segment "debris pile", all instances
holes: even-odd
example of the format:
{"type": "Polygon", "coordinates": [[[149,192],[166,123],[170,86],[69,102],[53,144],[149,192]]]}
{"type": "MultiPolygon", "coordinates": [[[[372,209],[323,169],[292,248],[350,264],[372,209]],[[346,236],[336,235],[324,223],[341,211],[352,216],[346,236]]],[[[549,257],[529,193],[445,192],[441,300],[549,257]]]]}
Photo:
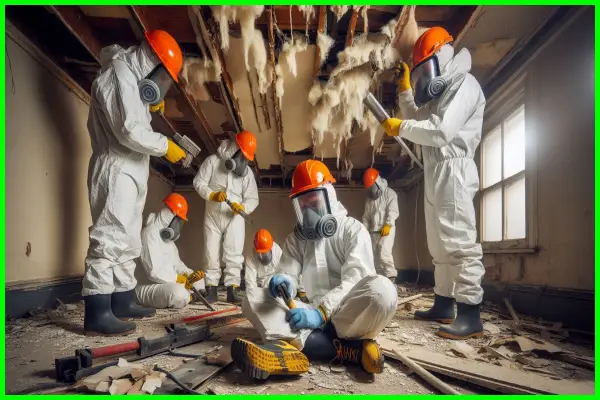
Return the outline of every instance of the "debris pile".
{"type": "Polygon", "coordinates": [[[118,365],[114,366],[108,367],[95,374],[85,378],[73,385],[73,388],[82,388],[89,391],[114,395],[133,394],[152,394],[157,388],[161,387],[166,376],[163,372],[153,371],[151,367],[138,364],[132,364],[123,359],[119,359],[118,365]]]}

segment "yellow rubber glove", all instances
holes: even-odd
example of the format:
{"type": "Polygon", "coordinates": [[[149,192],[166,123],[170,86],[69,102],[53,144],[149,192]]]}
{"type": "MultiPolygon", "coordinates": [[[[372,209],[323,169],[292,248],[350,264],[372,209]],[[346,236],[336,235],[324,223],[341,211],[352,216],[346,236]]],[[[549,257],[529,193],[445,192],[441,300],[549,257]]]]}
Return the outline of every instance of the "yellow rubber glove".
{"type": "Polygon", "coordinates": [[[387,225],[384,225],[380,232],[380,234],[382,237],[387,236],[389,235],[391,230],[391,226],[386,224],[387,225]]]}
{"type": "Polygon", "coordinates": [[[395,67],[395,71],[397,78],[397,85],[398,93],[400,93],[411,89],[410,78],[410,70],[408,66],[404,61],[395,67]]]}
{"type": "Polygon", "coordinates": [[[176,283],[185,285],[187,288],[188,282],[188,278],[184,275],[180,275],[178,274],[177,276],[176,283]]]}
{"type": "Polygon", "coordinates": [[[233,202],[235,203],[232,203],[232,209],[234,212],[234,213],[238,214],[240,210],[243,211],[245,211],[245,207],[241,204],[237,203],[233,202]]]}
{"type": "Polygon", "coordinates": [[[209,198],[211,201],[220,202],[224,202],[227,197],[226,193],[224,192],[212,192],[209,197],[209,198]]]}
{"type": "Polygon", "coordinates": [[[186,156],[185,152],[179,146],[169,139],[168,140],[168,148],[165,157],[168,161],[172,163],[176,163],[186,156]]]}
{"type": "Polygon", "coordinates": [[[150,105],[150,107],[149,107],[151,112],[160,112],[163,114],[164,114],[165,108],[165,102],[163,99],[161,102],[155,105],[150,105]]]}
{"type": "Polygon", "coordinates": [[[389,118],[382,123],[381,124],[382,128],[383,128],[388,136],[399,136],[402,120],[401,120],[397,118],[389,118]]]}
{"type": "Polygon", "coordinates": [[[193,273],[189,275],[187,279],[188,279],[189,284],[192,285],[201,280],[204,278],[204,272],[202,271],[194,271],[193,273]]]}

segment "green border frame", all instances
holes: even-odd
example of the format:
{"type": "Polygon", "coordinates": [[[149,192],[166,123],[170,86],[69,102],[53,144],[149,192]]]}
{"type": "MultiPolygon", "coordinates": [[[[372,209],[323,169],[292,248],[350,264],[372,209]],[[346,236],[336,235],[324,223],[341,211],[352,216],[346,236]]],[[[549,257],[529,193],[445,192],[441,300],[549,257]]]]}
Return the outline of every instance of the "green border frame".
{"type": "MultiPolygon", "coordinates": [[[[89,0],[71,1],[67,0],[49,1],[30,1],[25,0],[3,2],[4,6],[9,5],[170,5],[215,5],[219,4],[228,5],[258,5],[262,3],[254,1],[232,0],[227,1],[215,0],[211,2],[193,1],[178,1],[174,4],[163,0],[151,0],[141,1],[137,0],[126,2],[115,0],[89,0]]],[[[0,269],[3,273],[3,280],[5,284],[6,252],[6,236],[5,215],[6,211],[5,196],[6,191],[5,182],[5,112],[6,99],[5,86],[6,82],[2,81],[1,87],[2,109],[0,113],[0,121],[2,128],[2,140],[0,144],[0,158],[2,169],[0,176],[0,206],[4,211],[0,216],[0,225],[3,229],[0,233],[0,269]]],[[[481,0],[477,2],[460,0],[452,1],[431,1],[413,0],[410,5],[478,5],[529,6],[566,5],[579,6],[588,5],[595,6],[598,1],[579,1],[570,5],[565,1],[548,0],[542,1],[529,0],[520,2],[512,0],[481,0]]],[[[595,266],[599,260],[598,239],[600,235],[600,219],[598,215],[600,172],[598,157],[600,146],[598,139],[600,124],[598,120],[598,102],[595,106],[595,153],[594,202],[595,266]]],[[[596,7],[595,12],[595,77],[599,75],[600,69],[598,65],[598,49],[600,11],[596,7]]],[[[275,0],[267,3],[271,5],[322,5],[325,3],[308,0],[301,3],[275,0]]],[[[397,5],[397,3],[383,0],[360,1],[354,5],[397,5]]],[[[0,394],[4,397],[18,397],[14,395],[6,395],[5,373],[0,382],[0,394]]],[[[2,335],[2,345],[0,349],[0,356],[6,367],[5,348],[6,344],[5,335],[2,335]]],[[[599,302],[596,294],[595,301],[595,327],[598,328],[599,302]]],[[[269,395],[273,396],[300,400],[308,395],[269,395]]],[[[2,313],[2,320],[5,321],[5,291],[2,291],[1,299],[2,313]]],[[[6,60],[4,57],[0,65],[1,73],[6,76],[6,60]]],[[[2,19],[1,24],[5,32],[5,8],[1,8],[2,19]]],[[[399,395],[353,395],[355,396],[380,397],[403,396],[399,395]]],[[[582,397],[588,398],[596,395],[562,395],[569,398],[582,397]]],[[[332,398],[336,395],[310,395],[311,397],[326,398],[332,398]]],[[[261,398],[265,395],[243,395],[244,398],[261,398]]],[[[44,398],[55,398],[66,399],[60,395],[45,395],[44,398]]],[[[0,40],[1,47],[5,49],[5,34],[0,40]]],[[[347,2],[331,1],[325,4],[348,4],[347,2]]],[[[596,93],[600,87],[597,78],[594,84],[596,93]]],[[[219,396],[218,397],[235,398],[239,395],[219,396]]],[[[596,360],[598,355],[598,342],[596,338],[596,360]]],[[[177,395],[161,395],[156,397],[174,397],[177,395]]],[[[468,395],[472,398],[481,398],[481,395],[468,395]]],[[[600,281],[596,274],[595,283],[596,287],[600,281]]],[[[595,380],[598,381],[598,371],[596,370],[595,380]]],[[[81,394],[76,397],[90,396],[81,394]]],[[[19,397],[35,395],[19,395],[19,397]]],[[[437,396],[434,394],[422,396],[437,396]]]]}

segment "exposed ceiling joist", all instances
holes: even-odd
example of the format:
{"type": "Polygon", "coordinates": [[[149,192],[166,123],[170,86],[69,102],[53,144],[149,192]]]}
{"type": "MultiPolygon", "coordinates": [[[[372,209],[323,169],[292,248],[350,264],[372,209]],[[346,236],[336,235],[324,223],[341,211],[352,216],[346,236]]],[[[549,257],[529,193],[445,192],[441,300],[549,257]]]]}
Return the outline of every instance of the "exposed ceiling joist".
{"type": "MultiPolygon", "coordinates": [[[[186,92],[178,83],[177,87],[181,95],[184,99],[203,129],[203,131],[197,131],[197,132],[205,146],[210,153],[214,153],[218,146],[216,140],[208,122],[202,111],[191,97],[186,92]]],[[[150,29],[158,29],[162,27],[152,27],[152,22],[147,20],[144,14],[138,11],[138,6],[129,6],[130,13],[134,19],[142,29],[145,32],[150,29]]],[[[138,39],[143,40],[143,38],[139,38],[138,39]]]]}
{"type": "Polygon", "coordinates": [[[462,24],[462,28],[459,28],[459,33],[454,37],[454,41],[453,45],[456,49],[471,27],[476,23],[480,16],[483,10],[484,6],[477,6],[475,7],[471,7],[471,11],[465,13],[464,17],[460,18],[464,21],[462,24]]]}
{"type": "Polygon", "coordinates": [[[90,26],[86,21],[86,17],[77,6],[50,6],[49,9],[62,21],[65,26],[88,51],[93,58],[100,64],[100,60],[99,56],[102,48],[101,42],[96,38],[90,26]]]}
{"type": "MultiPolygon", "coordinates": [[[[326,20],[327,6],[319,6],[318,15],[318,19],[317,32],[323,34],[326,20]]],[[[321,60],[320,49],[318,45],[315,54],[315,61],[314,72],[313,76],[316,78],[320,70],[321,64],[321,60]]],[[[317,41],[318,43],[318,38],[317,41]]]]}
{"type": "Polygon", "coordinates": [[[274,114],[277,127],[277,134],[278,146],[282,176],[282,180],[285,182],[287,172],[287,168],[285,164],[284,155],[283,128],[283,124],[281,111],[277,89],[277,78],[276,68],[275,49],[274,26],[274,10],[272,6],[266,8],[267,17],[268,19],[269,57],[272,68],[272,82],[273,103],[275,111],[274,114]]]}

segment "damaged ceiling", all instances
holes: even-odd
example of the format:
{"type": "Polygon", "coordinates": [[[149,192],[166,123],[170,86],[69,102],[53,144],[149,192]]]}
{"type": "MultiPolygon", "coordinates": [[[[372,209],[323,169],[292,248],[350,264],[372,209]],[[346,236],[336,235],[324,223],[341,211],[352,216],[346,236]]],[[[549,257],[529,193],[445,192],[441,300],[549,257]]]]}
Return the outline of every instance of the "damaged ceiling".
{"type": "MultiPolygon", "coordinates": [[[[333,6],[299,6],[236,7],[237,17],[223,29],[218,20],[222,12],[219,7],[151,6],[7,6],[6,18],[71,76],[88,94],[99,67],[99,56],[101,48],[115,43],[125,47],[139,44],[146,30],[163,29],[172,34],[182,47],[187,62],[179,85],[172,88],[166,98],[165,119],[153,114],[153,127],[171,137],[173,130],[190,137],[202,150],[190,169],[172,165],[160,158],[152,158],[152,168],[178,187],[189,186],[201,161],[215,151],[221,141],[244,129],[256,134],[258,142],[257,156],[253,168],[260,187],[290,188],[292,170],[300,161],[315,157],[323,160],[337,176],[339,184],[358,185],[365,169],[373,165],[398,188],[413,185],[421,176],[419,167],[411,165],[411,160],[392,139],[385,137],[379,128],[373,137],[355,122],[337,147],[333,135],[325,135],[322,142],[315,141],[311,124],[315,107],[309,101],[309,94],[315,83],[328,81],[340,63],[339,54],[360,40],[365,33],[374,38],[392,21],[396,37],[406,36],[412,16],[420,29],[438,25],[447,29],[454,37],[456,46],[470,48],[473,59],[473,72],[484,88],[508,59],[522,48],[544,24],[565,7],[389,6],[355,7],[333,6]],[[243,32],[260,33],[245,46],[251,46],[246,64],[243,32]],[[320,53],[319,41],[325,34],[331,42],[331,48],[326,55],[320,53]],[[241,15],[241,9],[259,9],[254,16],[241,15]],[[223,36],[229,36],[229,47],[224,49],[223,36]],[[264,79],[276,82],[265,89],[264,79]],[[266,66],[252,67],[266,60],[266,66]]],[[[393,112],[396,94],[393,78],[381,81],[374,93],[389,112],[393,112]]]]}

